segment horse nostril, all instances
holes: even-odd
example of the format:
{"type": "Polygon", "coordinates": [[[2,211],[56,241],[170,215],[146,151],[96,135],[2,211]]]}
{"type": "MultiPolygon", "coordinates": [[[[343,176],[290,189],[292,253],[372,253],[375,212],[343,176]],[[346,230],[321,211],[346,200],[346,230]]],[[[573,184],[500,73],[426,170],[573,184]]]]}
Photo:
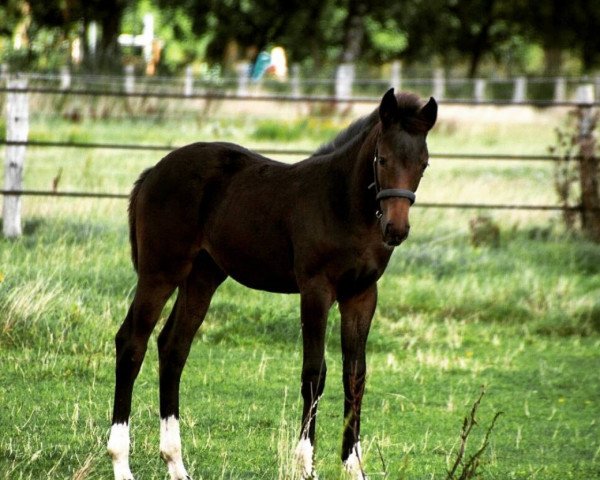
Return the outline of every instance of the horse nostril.
{"type": "Polygon", "coordinates": [[[391,222],[387,222],[385,229],[385,241],[390,245],[396,246],[400,244],[408,237],[410,229],[410,225],[406,225],[402,228],[398,228],[391,222]]]}

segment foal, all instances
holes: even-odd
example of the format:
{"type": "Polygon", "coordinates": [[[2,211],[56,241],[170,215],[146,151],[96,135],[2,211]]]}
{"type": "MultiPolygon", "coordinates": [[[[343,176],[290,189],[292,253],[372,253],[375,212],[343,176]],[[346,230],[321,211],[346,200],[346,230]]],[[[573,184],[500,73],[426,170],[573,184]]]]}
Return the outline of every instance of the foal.
{"type": "Polygon", "coordinates": [[[179,382],[195,333],[201,325],[215,290],[229,276],[251,288],[283,293],[300,293],[300,311],[303,340],[301,391],[304,402],[301,435],[296,451],[303,478],[316,477],[313,467],[313,451],[317,405],[324,388],[326,373],[324,354],[327,313],[336,300],[340,308],[345,403],[341,460],[353,477],[363,479],[359,438],[361,405],[366,373],[365,346],[377,299],[377,281],[384,272],[393,250],[409,235],[409,210],[428,160],[426,136],[436,121],[437,105],[433,97],[424,106],[416,96],[408,94],[395,95],[392,88],[383,97],[377,110],[356,122],[306,160],[290,165],[276,162],[231,143],[196,143],[173,151],[138,178],[130,198],[129,217],[132,258],[138,275],[137,288],[130,309],[116,336],[116,381],[112,424],[108,446],[116,480],[133,479],[129,466],[129,422],[133,385],[143,360],[149,337],[168,298],[177,290],[176,302],[158,339],[160,371],[160,453],[167,465],[171,480],[190,479],[183,464],[179,427],[179,382]]]}

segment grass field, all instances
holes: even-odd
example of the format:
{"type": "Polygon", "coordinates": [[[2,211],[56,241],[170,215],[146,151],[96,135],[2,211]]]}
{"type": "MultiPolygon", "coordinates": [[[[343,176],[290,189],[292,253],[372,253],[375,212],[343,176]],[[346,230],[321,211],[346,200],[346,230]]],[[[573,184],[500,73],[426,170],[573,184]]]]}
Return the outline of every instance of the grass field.
{"type": "MultiPolygon", "coordinates": [[[[475,247],[469,242],[469,220],[483,212],[413,209],[411,238],[396,251],[380,286],[380,300],[368,346],[369,376],[363,411],[363,449],[369,478],[407,479],[444,478],[455,455],[463,419],[484,384],[486,392],[467,451],[475,451],[495,413],[502,411],[480,468],[481,478],[516,479],[600,479],[600,247],[562,229],[557,213],[487,212],[500,230],[500,244],[475,247]]],[[[105,449],[112,405],[113,338],[132,297],[135,278],[130,262],[124,201],[25,198],[25,235],[19,241],[0,241],[0,479],[105,479],[113,475],[105,449]]],[[[219,290],[193,348],[182,382],[182,433],[186,463],[194,479],[293,479],[293,454],[301,413],[299,386],[301,355],[297,297],[250,291],[228,280],[219,290]]],[[[197,139],[225,139],[246,145],[313,148],[344,124],[341,120],[283,122],[280,130],[263,121],[147,122],[69,122],[40,118],[32,124],[31,138],[182,144],[197,139]]],[[[509,161],[491,163],[432,161],[417,198],[430,201],[554,203],[551,165],[509,161]]],[[[31,149],[27,157],[26,187],[47,188],[62,167],[61,189],[127,192],[140,171],[161,157],[155,153],[31,149]]],[[[491,116],[483,123],[456,115],[445,115],[430,140],[430,151],[542,153],[553,138],[554,116],[541,125],[526,119],[511,126],[491,116]]],[[[158,456],[158,417],[157,355],[154,335],[135,390],[132,421],[132,469],[139,479],[165,479],[166,470],[158,456]]],[[[342,478],[339,459],[343,401],[339,339],[339,314],[332,310],[328,331],[327,354],[329,373],[318,421],[317,472],[325,480],[342,478]]]]}

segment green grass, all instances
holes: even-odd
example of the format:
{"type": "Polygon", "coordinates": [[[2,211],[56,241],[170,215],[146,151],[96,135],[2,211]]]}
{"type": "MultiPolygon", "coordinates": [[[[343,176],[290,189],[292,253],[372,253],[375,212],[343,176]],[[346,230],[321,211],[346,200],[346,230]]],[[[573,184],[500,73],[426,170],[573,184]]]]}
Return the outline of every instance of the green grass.
{"type": "MultiPolygon", "coordinates": [[[[499,248],[471,246],[467,223],[478,212],[413,209],[411,238],[397,250],[380,285],[380,300],[368,346],[369,376],[363,411],[363,448],[369,478],[410,479],[443,478],[455,455],[462,421],[483,384],[487,388],[469,450],[475,450],[495,413],[503,410],[480,469],[483,478],[589,479],[600,477],[600,375],[600,247],[576,235],[563,232],[556,214],[503,212],[491,214],[501,231],[499,248]]],[[[0,460],[0,479],[60,478],[110,479],[111,467],[105,449],[112,405],[113,371],[113,337],[128,308],[136,278],[129,262],[125,201],[27,198],[24,206],[25,234],[19,241],[0,240],[0,460]]],[[[292,459],[301,413],[299,386],[301,355],[297,297],[250,291],[229,280],[218,290],[208,317],[196,339],[182,382],[182,433],[186,463],[195,479],[290,479],[292,459]]],[[[553,202],[550,166],[540,164],[432,162],[418,196],[430,200],[500,201],[553,202]]],[[[143,153],[31,149],[27,159],[26,185],[47,188],[58,168],[63,167],[62,188],[126,191],[143,167],[154,163],[160,155],[143,153]]],[[[158,396],[155,333],[135,389],[132,422],[132,468],[138,479],[165,479],[166,470],[158,456],[158,396]]],[[[327,341],[328,380],[318,419],[317,471],[323,479],[341,478],[339,462],[342,410],[339,314],[331,310],[327,341]]],[[[113,124],[88,122],[82,130],[94,141],[185,142],[193,137],[208,138],[220,122],[167,129],[150,123],[113,124]]],[[[443,128],[430,142],[430,149],[458,149],[468,134],[443,128]]],[[[58,121],[33,127],[51,139],[72,136],[74,125],[58,121]]],[[[252,145],[256,124],[229,125],[238,143],[252,145]]],[[[496,126],[494,132],[506,131],[505,138],[519,137],[519,127],[496,126]]],[[[540,140],[534,152],[532,145],[522,147],[532,153],[544,153],[540,140]]],[[[472,148],[490,151],[485,138],[472,148]]]]}

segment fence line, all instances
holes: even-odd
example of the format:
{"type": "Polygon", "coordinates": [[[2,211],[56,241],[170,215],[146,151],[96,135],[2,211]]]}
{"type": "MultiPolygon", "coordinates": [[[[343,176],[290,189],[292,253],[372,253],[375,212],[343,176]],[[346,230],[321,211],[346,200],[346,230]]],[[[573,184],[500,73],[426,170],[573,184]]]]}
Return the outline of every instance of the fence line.
{"type": "MultiPolygon", "coordinates": [[[[204,99],[252,101],[314,102],[375,103],[379,101],[379,97],[353,97],[350,90],[348,99],[334,96],[239,95],[212,93],[197,94],[123,91],[115,92],[92,90],[61,89],[28,87],[24,84],[9,83],[1,92],[7,92],[8,106],[18,98],[23,101],[28,112],[28,93],[67,95],[87,95],[132,98],[204,99]]],[[[25,151],[26,147],[84,148],[136,150],[171,150],[178,147],[171,145],[151,145],[90,142],[40,141],[28,139],[27,135],[10,135],[9,131],[6,140],[0,140],[0,144],[7,145],[7,166],[16,162],[8,153],[18,150],[25,151]]],[[[416,205],[423,208],[494,210],[578,211],[584,213],[591,211],[600,211],[600,207],[592,206],[584,209],[582,205],[575,206],[480,203],[443,203],[421,202],[416,205]]],[[[8,182],[0,192],[4,199],[5,206],[9,202],[20,202],[21,196],[37,196],[108,199],[125,199],[129,197],[125,193],[42,190],[24,189],[21,184],[8,182]]],[[[534,101],[520,100],[516,103],[508,100],[492,101],[471,100],[462,101],[449,100],[442,102],[448,105],[524,105],[540,107],[577,106],[582,111],[592,111],[592,107],[600,104],[594,100],[592,88],[587,87],[578,96],[578,102],[534,101]]],[[[452,160],[499,160],[556,161],[562,157],[554,155],[528,155],[457,153],[433,153],[430,157],[452,160]]],[[[257,149],[264,154],[309,155],[313,152],[303,149],[257,149]]],[[[7,108],[7,125],[14,123],[21,128],[27,123],[21,121],[25,114],[10,113],[15,109],[7,108]]],[[[14,218],[20,221],[20,210],[14,218]]],[[[6,211],[3,217],[7,225],[6,211]]]]}
{"type": "MultiPolygon", "coordinates": [[[[425,208],[454,209],[506,210],[547,211],[574,211],[579,212],[584,209],[580,206],[538,205],[524,204],[497,204],[475,203],[448,203],[426,202],[417,202],[414,206],[425,208]]],[[[128,199],[130,194],[121,193],[99,192],[58,191],[46,190],[0,190],[0,194],[6,196],[33,196],[79,198],[120,199],[128,199]]],[[[593,210],[600,210],[599,208],[593,210]]]]}
{"type": "MultiPolygon", "coordinates": [[[[34,147],[67,148],[96,149],[129,150],[154,151],[172,151],[183,146],[181,145],[161,145],[139,144],[120,144],[92,142],[37,141],[39,140],[15,141],[0,139],[0,145],[34,147]]],[[[496,153],[429,153],[430,158],[446,160],[472,160],[493,161],[497,160],[506,161],[559,161],[562,157],[555,155],[536,155],[526,154],[520,155],[496,153]]],[[[249,148],[247,149],[265,155],[304,155],[308,156],[313,154],[314,150],[296,149],[260,148],[249,148]]],[[[573,156],[569,159],[576,160],[580,160],[581,156],[573,156]]]]}
{"type": "MultiPolygon", "coordinates": [[[[0,93],[37,93],[44,94],[94,96],[111,97],[172,99],[199,100],[264,101],[306,103],[364,103],[375,104],[380,101],[380,97],[364,96],[351,96],[342,98],[330,95],[298,95],[260,94],[256,95],[209,92],[192,94],[168,92],[147,92],[72,89],[66,90],[58,88],[36,87],[30,87],[23,89],[18,89],[7,87],[0,87],[0,93]]],[[[497,100],[455,99],[442,99],[436,101],[443,105],[472,106],[514,106],[549,107],[589,107],[600,106],[600,101],[565,101],[543,100],[516,100],[511,99],[497,100]]]]}
{"type": "MultiPolygon", "coordinates": [[[[335,92],[336,99],[340,101],[360,91],[382,90],[392,86],[399,90],[404,86],[410,89],[433,92],[436,99],[468,98],[479,104],[489,98],[502,98],[512,103],[531,98],[550,100],[554,103],[563,101],[577,93],[580,87],[589,86],[595,90],[595,98],[600,101],[600,75],[543,77],[521,75],[509,78],[487,77],[470,78],[448,75],[444,68],[436,68],[428,75],[404,75],[401,62],[395,61],[390,64],[387,73],[377,77],[360,77],[360,68],[351,62],[338,65],[324,77],[303,76],[299,64],[291,64],[288,77],[275,79],[263,78],[252,78],[250,64],[241,63],[236,66],[236,75],[222,76],[214,74],[195,74],[192,66],[188,64],[183,74],[174,77],[137,75],[131,65],[125,67],[122,75],[106,75],[74,74],[67,68],[61,69],[60,73],[43,74],[16,72],[16,76],[38,83],[56,84],[62,90],[69,90],[74,83],[88,88],[93,87],[111,88],[128,92],[143,89],[157,89],[161,91],[177,91],[188,97],[199,91],[236,91],[240,96],[256,90],[287,91],[295,98],[316,88],[329,93],[335,92]]],[[[7,68],[4,68],[0,80],[9,76],[7,68]]]]}

